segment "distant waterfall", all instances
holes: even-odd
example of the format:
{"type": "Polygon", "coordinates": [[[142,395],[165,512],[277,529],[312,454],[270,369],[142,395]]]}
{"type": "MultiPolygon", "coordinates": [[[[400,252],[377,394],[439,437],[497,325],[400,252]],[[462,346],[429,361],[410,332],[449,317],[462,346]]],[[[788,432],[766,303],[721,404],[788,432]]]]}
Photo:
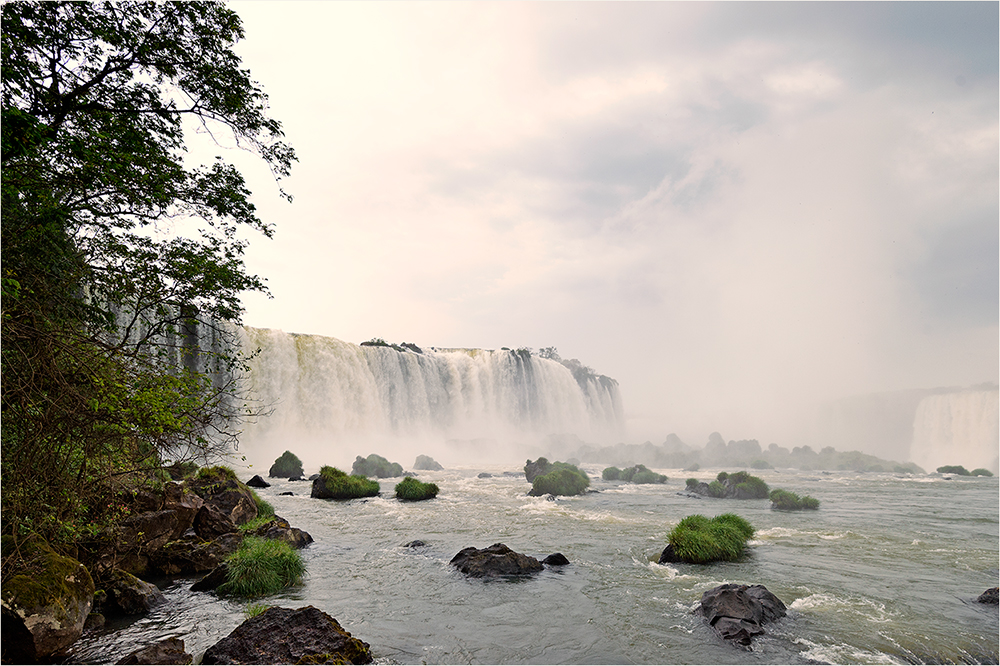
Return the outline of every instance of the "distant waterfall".
{"type": "Polygon", "coordinates": [[[420,453],[510,460],[509,444],[531,444],[551,434],[573,434],[587,441],[607,442],[620,437],[624,429],[623,410],[617,382],[607,377],[569,369],[561,363],[522,352],[507,351],[426,349],[419,353],[380,346],[360,346],[329,337],[291,334],[269,329],[244,328],[244,350],[249,353],[260,350],[250,361],[249,381],[252,394],[273,413],[245,426],[241,442],[241,452],[268,466],[285,448],[293,451],[308,464],[347,464],[357,455],[397,451],[404,468],[420,453]]]}
{"type": "Polygon", "coordinates": [[[918,404],[914,422],[913,440],[910,453],[911,460],[930,472],[943,465],[962,465],[969,470],[984,467],[998,474],[1000,463],[998,452],[1000,445],[1000,392],[996,389],[971,389],[937,394],[926,397],[918,404]]]}

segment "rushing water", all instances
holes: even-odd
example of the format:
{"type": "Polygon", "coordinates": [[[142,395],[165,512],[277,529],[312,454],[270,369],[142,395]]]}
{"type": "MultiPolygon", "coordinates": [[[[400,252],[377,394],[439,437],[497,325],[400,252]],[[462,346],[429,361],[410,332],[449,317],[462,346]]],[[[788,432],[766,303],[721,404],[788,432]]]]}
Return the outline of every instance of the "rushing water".
{"type": "MultiPolygon", "coordinates": [[[[407,504],[391,498],[396,479],[382,480],[382,497],[344,502],[311,499],[309,482],[280,482],[259,492],[291,523],[311,533],[316,542],[302,552],[309,572],[303,585],[266,599],[267,604],[296,607],[312,604],[336,618],[353,634],[369,643],[379,663],[998,663],[998,608],[977,603],[974,599],[998,580],[998,480],[989,478],[771,471],[759,473],[769,484],[821,499],[818,512],[772,512],[768,501],[694,499],[678,495],[689,473],[659,469],[671,477],[666,485],[630,485],[599,481],[600,467],[585,465],[597,493],[555,500],[528,497],[525,478],[499,475],[517,466],[461,468],[419,474],[442,488],[436,500],[407,504]],[[723,582],[763,584],[787,604],[788,616],[768,628],[749,651],[721,642],[701,618],[691,612],[703,592],[723,582]],[[710,516],[731,511],[746,517],[758,530],[747,555],[740,562],[705,565],[658,565],[656,561],[671,528],[686,515],[701,513],[710,516]],[[458,573],[448,562],[464,546],[484,547],[497,542],[538,557],[561,551],[572,563],[522,580],[472,580],[458,573]],[[420,549],[403,546],[418,538],[428,545],[420,549]],[[477,474],[485,469],[497,476],[480,479],[477,474]]],[[[245,603],[187,591],[194,578],[162,582],[169,601],[149,615],[106,634],[87,636],[75,646],[72,659],[90,663],[113,662],[143,644],[178,635],[196,659],[243,621],[245,603]]],[[[720,470],[704,470],[692,475],[708,481],[720,470]]]]}

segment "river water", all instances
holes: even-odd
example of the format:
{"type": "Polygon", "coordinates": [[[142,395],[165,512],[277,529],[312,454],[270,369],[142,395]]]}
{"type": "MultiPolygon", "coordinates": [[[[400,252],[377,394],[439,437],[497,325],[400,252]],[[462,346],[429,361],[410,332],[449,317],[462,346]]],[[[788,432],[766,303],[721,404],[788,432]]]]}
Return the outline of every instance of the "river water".
{"type": "MultiPolygon", "coordinates": [[[[419,479],[439,484],[441,494],[432,501],[405,504],[392,498],[395,479],[382,480],[382,497],[344,502],[310,499],[310,483],[282,481],[258,492],[290,523],[309,532],[316,542],[302,552],[309,572],[303,584],[263,601],[287,607],[316,606],[336,618],[351,633],[369,643],[378,663],[433,663],[550,664],[998,663],[998,607],[976,603],[977,595],[998,583],[998,479],[840,472],[758,471],[769,485],[816,497],[822,504],[817,512],[777,512],[764,500],[694,499],[679,495],[688,476],[710,481],[720,469],[689,473],[661,468],[671,478],[665,485],[633,485],[600,481],[601,465],[584,465],[596,493],[554,500],[528,497],[525,476],[501,476],[519,470],[517,465],[456,468],[420,474],[419,479]],[[722,642],[693,610],[703,592],[725,582],[765,585],[789,607],[787,617],[774,624],[747,650],[722,642]],[[705,565],[660,565],[655,563],[673,525],[693,512],[709,516],[736,512],[758,529],[747,554],[740,562],[705,565]],[[485,547],[498,542],[539,558],[561,551],[572,563],[522,580],[469,580],[448,563],[465,546],[485,547]],[[427,547],[405,548],[412,540],[423,540],[427,547]],[[478,479],[482,470],[496,475],[478,479]]],[[[160,582],[169,600],[146,618],[116,623],[107,633],[87,636],[76,644],[70,659],[83,663],[112,663],[143,645],[172,635],[182,638],[197,663],[206,649],[243,622],[245,603],[188,591],[192,577],[160,582]]]]}

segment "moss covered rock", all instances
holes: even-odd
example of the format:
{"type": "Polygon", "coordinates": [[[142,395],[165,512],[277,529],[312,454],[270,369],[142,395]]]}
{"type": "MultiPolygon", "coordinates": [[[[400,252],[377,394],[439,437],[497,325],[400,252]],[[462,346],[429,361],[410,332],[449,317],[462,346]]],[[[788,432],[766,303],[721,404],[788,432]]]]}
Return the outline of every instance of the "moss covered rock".
{"type": "Polygon", "coordinates": [[[819,508],[819,501],[807,495],[801,497],[797,494],[793,492],[780,489],[773,489],[769,497],[772,503],[772,509],[783,510],[815,510],[819,508]]]}
{"type": "Polygon", "coordinates": [[[420,482],[416,478],[408,477],[395,486],[395,492],[398,499],[410,501],[419,501],[435,498],[439,491],[437,484],[420,482]]]}
{"type": "MultiPolygon", "coordinates": [[[[24,567],[11,575],[5,576],[1,586],[3,635],[2,646],[2,660],[6,663],[28,663],[45,658],[62,650],[79,638],[93,603],[95,587],[89,571],[77,560],[57,554],[43,540],[35,539],[18,544],[19,553],[24,562],[24,567]]],[[[12,537],[3,537],[3,554],[5,559],[15,546],[12,537]]]]}
{"type": "Polygon", "coordinates": [[[340,500],[376,496],[380,490],[378,482],[371,480],[364,476],[356,475],[349,475],[335,467],[325,466],[321,470],[319,475],[313,482],[311,497],[323,499],[336,499],[340,500]]]}
{"type": "Polygon", "coordinates": [[[671,531],[668,537],[669,543],[661,554],[659,563],[683,562],[701,564],[717,561],[728,561],[738,559],[742,554],[748,540],[752,538],[755,531],[748,521],[734,514],[728,513],[709,519],[704,516],[696,514],[685,518],[671,531]]]}
{"type": "Polygon", "coordinates": [[[286,450],[282,455],[277,458],[269,470],[268,476],[274,478],[291,478],[303,476],[304,472],[302,462],[296,455],[291,452],[286,450]]]}
{"type": "Polygon", "coordinates": [[[381,478],[388,478],[399,477],[403,475],[403,468],[399,463],[391,462],[385,458],[374,453],[365,458],[357,456],[352,468],[352,474],[359,476],[381,478]]]}
{"type": "Polygon", "coordinates": [[[253,520],[259,514],[253,491],[239,480],[234,471],[227,467],[217,466],[200,469],[196,475],[185,482],[185,489],[199,496],[204,502],[218,509],[237,525],[253,520]]]}
{"type": "Polygon", "coordinates": [[[571,496],[584,493],[590,484],[589,477],[575,466],[567,463],[555,463],[547,474],[535,477],[532,483],[532,490],[528,492],[530,496],[557,495],[571,496]]]}

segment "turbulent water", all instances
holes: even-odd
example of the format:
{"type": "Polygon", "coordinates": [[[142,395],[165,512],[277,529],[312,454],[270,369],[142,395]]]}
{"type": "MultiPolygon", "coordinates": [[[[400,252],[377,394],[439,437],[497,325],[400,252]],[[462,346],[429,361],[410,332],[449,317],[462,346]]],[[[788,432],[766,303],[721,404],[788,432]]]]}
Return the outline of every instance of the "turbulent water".
{"type": "MultiPolygon", "coordinates": [[[[383,480],[381,497],[343,502],[310,499],[308,482],[281,482],[260,492],[282,516],[311,533],[317,542],[302,551],[309,571],[303,585],[264,600],[284,607],[316,606],[339,620],[349,631],[370,644],[378,663],[660,663],[998,663],[998,609],[974,600],[998,581],[998,478],[769,471],[759,473],[770,485],[814,496],[823,503],[816,512],[772,512],[768,500],[698,500],[678,495],[688,475],[708,481],[720,470],[657,470],[671,477],[666,485],[629,485],[599,480],[601,465],[586,465],[595,493],[553,501],[528,497],[525,477],[500,475],[520,468],[513,464],[419,473],[421,479],[439,484],[440,496],[427,502],[403,503],[392,498],[395,479],[383,480]],[[768,627],[749,651],[722,642],[692,609],[704,591],[724,582],[763,584],[787,604],[789,616],[768,627]],[[707,565],[658,565],[656,561],[671,528],[682,518],[695,512],[710,516],[732,511],[748,519],[758,530],[746,556],[739,562],[707,565]],[[497,542],[536,557],[562,551],[572,563],[522,580],[470,580],[448,564],[464,546],[484,547],[497,542]],[[403,547],[416,538],[427,542],[424,548],[403,547]],[[477,478],[480,471],[493,472],[493,478],[477,478]]],[[[244,603],[188,591],[192,578],[162,582],[169,602],[149,615],[105,635],[88,636],[77,644],[71,659],[88,663],[113,662],[145,643],[173,635],[182,638],[195,659],[243,621],[244,603]]]]}

